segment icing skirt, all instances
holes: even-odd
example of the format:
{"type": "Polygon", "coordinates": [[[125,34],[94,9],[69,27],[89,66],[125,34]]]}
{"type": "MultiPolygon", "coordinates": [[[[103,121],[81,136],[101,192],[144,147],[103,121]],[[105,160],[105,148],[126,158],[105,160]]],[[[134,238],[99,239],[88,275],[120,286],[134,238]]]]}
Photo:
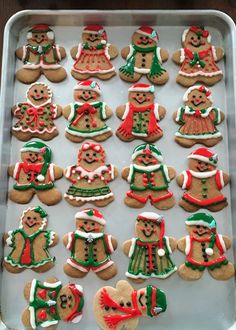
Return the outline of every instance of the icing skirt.
{"type": "Polygon", "coordinates": [[[64,194],[64,197],[66,197],[70,199],[70,200],[85,201],[91,201],[100,200],[113,196],[113,194],[108,186],[100,187],[102,188],[89,189],[79,188],[74,186],[70,186],[67,192],[67,193],[64,194]]]}
{"type": "Polygon", "coordinates": [[[228,264],[228,260],[226,258],[225,260],[218,262],[215,263],[210,265],[200,265],[192,263],[187,261],[185,262],[185,266],[186,266],[192,269],[193,270],[203,271],[206,268],[210,269],[208,270],[213,270],[217,268],[219,268],[223,265],[227,265],[228,264]]]}

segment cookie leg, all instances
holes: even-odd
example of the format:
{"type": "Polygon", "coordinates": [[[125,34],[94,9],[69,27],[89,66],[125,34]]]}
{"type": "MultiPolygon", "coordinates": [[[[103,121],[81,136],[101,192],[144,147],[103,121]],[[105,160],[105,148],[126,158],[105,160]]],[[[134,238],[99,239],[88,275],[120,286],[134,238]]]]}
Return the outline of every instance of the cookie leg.
{"type": "Polygon", "coordinates": [[[15,273],[20,273],[24,271],[25,270],[24,268],[20,268],[15,266],[15,267],[8,263],[4,261],[3,263],[3,267],[5,267],[5,268],[8,272],[15,273]]]}
{"type": "Polygon", "coordinates": [[[114,71],[112,72],[107,73],[103,74],[97,74],[96,77],[102,80],[107,80],[111,78],[115,75],[116,75],[116,72],[114,71]]]}
{"type": "Polygon", "coordinates": [[[147,77],[147,78],[150,82],[154,84],[161,85],[165,84],[168,80],[169,79],[169,75],[167,71],[165,71],[160,75],[152,75],[148,74],[147,77]]]}
{"type": "Polygon", "coordinates": [[[199,210],[201,208],[199,207],[189,203],[186,201],[182,199],[181,199],[179,203],[179,205],[187,211],[190,212],[195,212],[199,210]]]}
{"type": "Polygon", "coordinates": [[[28,132],[24,132],[16,131],[12,129],[12,131],[11,131],[13,136],[15,136],[18,140],[23,141],[27,141],[31,139],[32,135],[32,133],[28,132]]]}
{"type": "Polygon", "coordinates": [[[57,188],[53,188],[48,190],[42,191],[44,190],[40,191],[41,190],[36,191],[37,196],[41,202],[45,204],[51,206],[49,205],[54,205],[58,203],[62,198],[61,193],[57,188]]]}
{"type": "Polygon", "coordinates": [[[112,131],[109,131],[105,133],[100,135],[96,136],[93,137],[93,140],[97,142],[101,142],[106,140],[113,135],[112,131]]]}
{"type": "Polygon", "coordinates": [[[188,281],[196,280],[200,279],[202,277],[203,273],[203,271],[195,270],[191,269],[193,268],[188,267],[184,264],[183,264],[179,266],[178,271],[179,276],[185,280],[190,280],[188,281]]]}
{"type": "Polygon", "coordinates": [[[87,203],[84,201],[79,201],[75,199],[70,199],[69,197],[65,196],[64,199],[71,205],[75,207],[80,207],[84,205],[85,204],[87,203]]]}
{"type": "Polygon", "coordinates": [[[69,276],[71,277],[78,278],[82,278],[86,276],[87,274],[87,272],[84,272],[71,266],[67,263],[65,263],[63,268],[65,273],[69,276]]]}
{"type": "Polygon", "coordinates": [[[145,142],[149,142],[150,143],[154,142],[158,140],[163,136],[163,132],[160,132],[156,134],[153,134],[150,136],[143,139],[145,142]]]}
{"type": "Polygon", "coordinates": [[[49,262],[43,265],[38,267],[32,268],[32,270],[38,273],[42,273],[47,271],[51,269],[53,266],[54,268],[54,262],[52,261],[50,262],[49,262]]]}
{"type": "Polygon", "coordinates": [[[129,137],[122,135],[119,131],[118,129],[116,132],[116,136],[121,140],[125,142],[129,142],[134,140],[134,137],[132,135],[129,137]]]}
{"type": "Polygon", "coordinates": [[[33,329],[30,322],[30,312],[28,308],[24,308],[26,309],[24,310],[21,318],[22,322],[23,323],[25,328],[28,329],[33,329]]]}
{"type": "Polygon", "coordinates": [[[197,78],[193,77],[193,78],[180,75],[177,75],[176,80],[176,82],[185,87],[189,87],[195,84],[197,80],[197,78]]]}
{"type": "Polygon", "coordinates": [[[125,204],[130,207],[135,208],[140,208],[144,207],[145,203],[137,201],[137,200],[128,196],[127,195],[124,199],[125,204]]]}
{"type": "Polygon", "coordinates": [[[228,206],[228,205],[227,201],[224,201],[224,202],[214,205],[208,206],[207,209],[213,212],[217,212],[228,206]]]}
{"type": "Polygon", "coordinates": [[[119,75],[122,80],[129,82],[136,82],[141,78],[142,74],[135,72],[132,76],[124,72],[119,72],[119,75]]]}
{"type": "Polygon", "coordinates": [[[219,268],[217,268],[213,270],[208,269],[209,272],[212,277],[217,280],[227,280],[234,276],[235,272],[235,271],[234,267],[232,263],[228,263],[227,265],[223,265],[219,268]]]}
{"type": "Polygon", "coordinates": [[[166,210],[172,208],[175,204],[175,199],[172,195],[170,198],[155,202],[152,202],[151,200],[151,204],[158,209],[162,210],[166,210]]]}
{"type": "Polygon", "coordinates": [[[175,139],[176,142],[180,145],[184,147],[189,148],[193,146],[193,145],[197,143],[197,141],[193,139],[189,139],[183,138],[176,136],[175,139]]]}
{"type": "Polygon", "coordinates": [[[209,86],[211,86],[215,84],[219,81],[222,80],[223,76],[222,74],[219,75],[211,77],[201,77],[201,82],[209,86]]]}
{"type": "Polygon", "coordinates": [[[35,70],[30,69],[26,69],[22,68],[16,72],[16,78],[21,82],[26,84],[30,84],[36,81],[37,81],[41,74],[41,69],[33,69],[35,70]]]}
{"type": "Polygon", "coordinates": [[[220,137],[216,138],[207,139],[201,142],[206,146],[209,147],[215,146],[217,144],[223,139],[221,135],[220,137]]]}
{"type": "Polygon", "coordinates": [[[87,73],[82,74],[74,71],[72,69],[71,71],[71,75],[77,80],[85,80],[89,78],[90,76],[90,74],[85,74],[87,73]]]}
{"type": "Polygon", "coordinates": [[[8,195],[9,199],[13,201],[14,202],[21,204],[26,204],[31,201],[32,198],[34,194],[34,190],[33,189],[29,189],[24,191],[19,191],[15,189],[13,189],[9,191],[8,195]]]}
{"type": "Polygon", "coordinates": [[[45,76],[49,81],[54,82],[60,82],[64,80],[66,78],[67,74],[64,68],[61,67],[57,69],[44,69],[43,72],[45,76]]]}
{"type": "Polygon", "coordinates": [[[107,205],[113,201],[114,199],[114,197],[112,196],[109,197],[104,199],[93,201],[95,202],[91,202],[96,206],[99,207],[103,207],[107,205]]]}
{"type": "Polygon", "coordinates": [[[129,278],[128,276],[129,280],[130,280],[134,283],[139,284],[141,284],[145,282],[145,279],[141,278],[140,278],[133,279],[135,278],[129,278]]]}
{"type": "Polygon", "coordinates": [[[113,263],[110,267],[100,271],[101,272],[96,272],[96,274],[100,279],[107,280],[113,278],[117,273],[117,268],[113,263]]]}

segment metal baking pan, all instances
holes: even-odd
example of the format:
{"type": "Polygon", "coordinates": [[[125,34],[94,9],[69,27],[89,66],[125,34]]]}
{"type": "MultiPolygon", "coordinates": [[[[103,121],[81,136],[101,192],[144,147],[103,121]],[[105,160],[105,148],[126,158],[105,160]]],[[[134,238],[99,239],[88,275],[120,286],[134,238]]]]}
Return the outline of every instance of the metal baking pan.
{"type": "MultiPolygon", "coordinates": [[[[158,31],[160,38],[159,46],[168,49],[170,55],[181,46],[181,34],[188,25],[204,25],[212,33],[212,43],[225,49],[225,59],[218,64],[225,73],[225,79],[211,88],[215,106],[219,107],[225,112],[227,120],[221,124],[220,129],[224,137],[223,141],[212,149],[219,154],[219,168],[231,174],[232,183],[223,190],[229,201],[229,207],[213,215],[217,221],[219,233],[235,237],[236,231],[236,188],[235,117],[235,81],[236,77],[235,60],[235,27],[233,21],[224,13],[212,10],[176,11],[137,11],[58,11],[26,10],[12,16],[5,27],[1,86],[0,155],[1,172],[0,199],[1,214],[0,229],[2,233],[11,229],[17,228],[20,215],[29,205],[18,205],[7,200],[7,192],[14,182],[7,177],[7,166],[18,161],[20,147],[24,144],[9,134],[12,121],[10,108],[18,101],[24,100],[28,86],[14,80],[14,72],[23,64],[15,58],[15,49],[25,44],[27,28],[35,24],[42,23],[49,24],[56,33],[56,42],[66,48],[67,57],[62,63],[68,73],[68,79],[58,84],[49,83],[54,93],[54,102],[64,106],[73,100],[72,90],[76,82],[69,73],[73,63],[69,50],[80,41],[83,25],[94,23],[103,25],[107,32],[109,42],[114,44],[120,49],[130,43],[132,32],[139,26],[145,24],[152,26],[158,31]]],[[[21,322],[21,314],[26,304],[23,295],[24,283],[36,277],[41,281],[50,276],[56,276],[63,282],[73,281],[82,285],[85,293],[85,304],[83,320],[77,325],[59,323],[58,329],[98,329],[91,309],[93,296],[99,287],[106,285],[113,285],[120,279],[124,279],[128,264],[128,259],[120,249],[123,241],[134,236],[134,221],[140,210],[130,209],[124,205],[123,198],[128,188],[127,183],[119,176],[111,185],[115,195],[115,201],[101,210],[107,220],[106,231],[118,238],[119,246],[112,259],[118,264],[119,274],[108,282],[101,281],[92,273],[80,280],[69,278],[63,273],[63,265],[69,255],[61,242],[64,234],[75,229],[74,215],[78,210],[62,201],[57,205],[49,207],[43,206],[49,215],[49,228],[56,231],[60,237],[60,244],[51,250],[51,254],[56,256],[55,267],[47,273],[36,274],[28,270],[16,275],[3,271],[1,275],[1,312],[2,322],[0,329],[23,329],[21,322]]],[[[167,296],[168,308],[158,319],[144,318],[140,320],[138,329],[144,329],[187,330],[215,330],[236,329],[235,316],[235,284],[234,279],[224,282],[214,281],[206,271],[201,280],[194,282],[185,282],[176,274],[165,280],[150,279],[146,283],[155,285],[164,290],[167,296]]],[[[156,101],[167,108],[167,115],[161,123],[165,136],[156,144],[163,153],[166,164],[173,165],[178,174],[187,167],[186,157],[195,148],[185,149],[174,143],[174,135],[178,127],[172,120],[172,113],[181,105],[185,89],[175,83],[178,68],[170,59],[165,66],[169,73],[170,78],[167,84],[156,88],[156,101]]],[[[67,140],[64,136],[66,122],[65,118],[59,118],[56,123],[60,133],[58,137],[47,143],[53,149],[53,162],[64,167],[75,163],[79,146],[67,140]]],[[[117,165],[120,171],[125,166],[129,165],[133,148],[142,141],[124,143],[115,136],[102,143],[107,153],[107,161],[117,165]]],[[[115,110],[117,106],[126,102],[129,84],[122,81],[117,76],[108,81],[100,82],[104,100],[115,110]]],[[[186,235],[184,222],[189,214],[177,205],[170,210],[161,212],[166,220],[166,234],[179,238],[186,235]]],[[[176,250],[172,258],[178,266],[184,262],[184,256],[176,250]]],[[[182,192],[175,182],[171,182],[171,189],[178,201],[182,192]]],[[[114,115],[108,122],[113,131],[119,126],[120,120],[114,115]]],[[[64,193],[68,186],[67,180],[62,179],[56,182],[60,190],[64,193]]],[[[120,55],[113,62],[117,70],[124,62],[120,55]]],[[[147,204],[142,211],[158,211],[147,204]]],[[[233,248],[227,254],[229,260],[234,261],[233,248]]],[[[30,205],[40,205],[35,196],[30,205]]],[[[1,249],[1,256],[10,251],[1,249]]],[[[47,82],[43,75],[39,81],[47,82]]],[[[146,82],[144,77],[140,82],[146,82]]]]}

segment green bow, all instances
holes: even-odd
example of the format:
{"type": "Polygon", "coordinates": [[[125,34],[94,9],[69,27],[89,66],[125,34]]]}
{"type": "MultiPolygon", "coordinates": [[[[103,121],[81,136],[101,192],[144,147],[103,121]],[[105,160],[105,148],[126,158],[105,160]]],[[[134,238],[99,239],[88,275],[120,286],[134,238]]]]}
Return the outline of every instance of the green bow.
{"type": "Polygon", "coordinates": [[[198,53],[196,52],[195,51],[192,61],[190,63],[191,66],[193,66],[198,63],[201,67],[202,68],[206,67],[205,66],[205,63],[201,60],[198,53]]]}

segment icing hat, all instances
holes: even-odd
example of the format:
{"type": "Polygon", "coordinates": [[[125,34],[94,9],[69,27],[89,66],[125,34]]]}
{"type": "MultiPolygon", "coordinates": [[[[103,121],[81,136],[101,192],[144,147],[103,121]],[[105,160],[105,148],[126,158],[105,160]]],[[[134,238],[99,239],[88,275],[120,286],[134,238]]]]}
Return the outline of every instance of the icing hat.
{"type": "Polygon", "coordinates": [[[132,159],[133,161],[138,155],[143,154],[149,154],[156,158],[160,163],[161,161],[162,163],[163,159],[162,155],[160,151],[156,146],[152,144],[147,144],[145,143],[138,146],[133,150],[132,159]]]}
{"type": "Polygon", "coordinates": [[[84,304],[83,288],[79,285],[75,284],[70,284],[68,285],[75,299],[75,306],[73,311],[68,315],[67,316],[64,321],[68,322],[77,323],[81,320],[82,316],[82,311],[84,304]]]}
{"type": "Polygon", "coordinates": [[[208,163],[212,165],[217,166],[218,159],[218,155],[209,149],[205,148],[198,148],[198,149],[192,152],[187,158],[190,159],[196,159],[203,162],[208,163]]]}
{"type": "Polygon", "coordinates": [[[207,227],[211,229],[211,230],[215,230],[216,228],[216,222],[215,220],[210,214],[206,213],[197,213],[188,217],[186,221],[185,222],[186,225],[194,225],[192,226],[198,225],[207,227]]]}
{"type": "Polygon", "coordinates": [[[149,92],[154,93],[155,90],[153,85],[141,83],[137,83],[139,84],[135,84],[131,86],[128,90],[130,92],[149,92]]]}
{"type": "Polygon", "coordinates": [[[146,288],[147,302],[147,315],[151,317],[156,316],[161,313],[164,312],[165,312],[166,308],[167,308],[166,297],[163,291],[156,287],[151,285],[148,285],[146,288]]]}
{"type": "Polygon", "coordinates": [[[40,33],[45,32],[48,38],[50,39],[54,39],[54,33],[53,31],[48,25],[44,24],[39,24],[41,25],[37,25],[33,26],[30,30],[29,29],[27,35],[27,39],[31,39],[32,37],[32,33],[36,33],[38,32],[40,33]]]}
{"type": "Polygon", "coordinates": [[[85,219],[94,221],[102,225],[105,225],[106,222],[102,214],[98,210],[91,208],[86,208],[81,211],[76,213],[75,215],[75,219],[85,219]]]}
{"type": "Polygon", "coordinates": [[[101,95],[101,92],[100,87],[96,81],[88,80],[84,81],[78,82],[74,88],[74,90],[89,90],[94,91],[98,94],[101,95]]]}
{"type": "Polygon", "coordinates": [[[103,37],[103,41],[102,39],[101,43],[106,43],[107,37],[106,33],[103,27],[104,26],[98,25],[89,25],[87,26],[83,29],[83,33],[95,34],[102,35],[103,37]]]}
{"type": "Polygon", "coordinates": [[[139,27],[136,31],[136,33],[137,33],[147,36],[153,40],[157,42],[159,38],[157,33],[154,29],[149,26],[143,26],[139,27]]]}
{"type": "Polygon", "coordinates": [[[19,150],[22,152],[28,152],[32,151],[32,152],[44,154],[43,155],[44,160],[43,165],[40,173],[37,177],[37,180],[41,182],[44,181],[47,170],[51,161],[51,150],[47,145],[42,142],[38,141],[31,141],[27,143],[19,150]]]}
{"type": "Polygon", "coordinates": [[[200,92],[206,93],[205,94],[210,101],[213,102],[213,100],[211,96],[211,91],[209,89],[202,85],[196,85],[194,86],[190,86],[192,87],[188,88],[183,97],[183,101],[185,102],[188,101],[188,95],[194,90],[198,90],[200,92]]]}
{"type": "Polygon", "coordinates": [[[210,36],[209,31],[204,29],[204,27],[196,26],[192,26],[188,28],[189,29],[184,30],[182,37],[182,42],[185,42],[186,37],[188,32],[190,32],[190,31],[195,33],[196,35],[201,36],[207,38],[207,40],[210,44],[211,38],[211,34],[210,36]]]}

